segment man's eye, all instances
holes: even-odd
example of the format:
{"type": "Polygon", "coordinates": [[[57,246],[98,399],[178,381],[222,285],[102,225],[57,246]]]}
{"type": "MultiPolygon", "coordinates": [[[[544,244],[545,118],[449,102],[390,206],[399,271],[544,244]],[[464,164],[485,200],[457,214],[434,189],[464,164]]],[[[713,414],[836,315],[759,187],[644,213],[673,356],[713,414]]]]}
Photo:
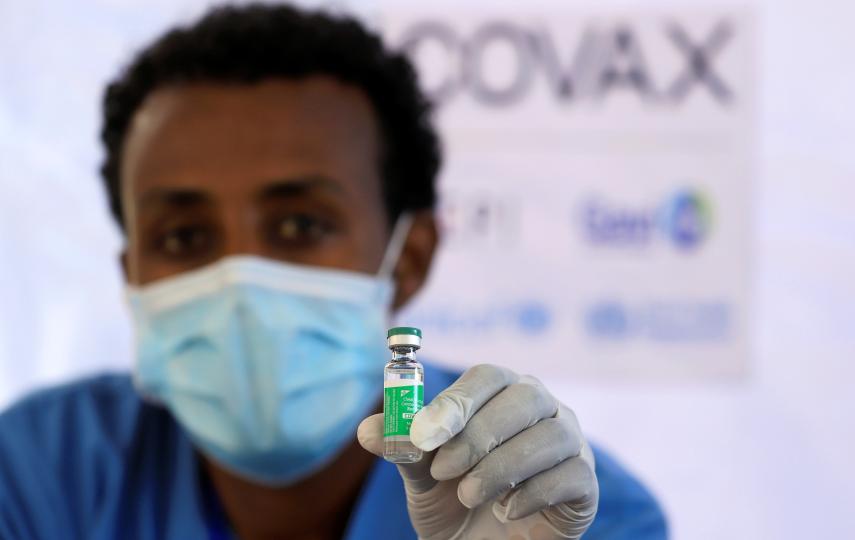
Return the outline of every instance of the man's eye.
{"type": "Polygon", "coordinates": [[[302,214],[290,215],[276,221],[274,225],[274,231],[276,239],[282,242],[308,242],[320,240],[329,232],[330,228],[328,224],[318,219],[308,215],[302,214]]]}
{"type": "Polygon", "coordinates": [[[170,256],[181,256],[198,254],[209,246],[211,241],[211,236],[209,231],[205,228],[194,226],[188,226],[184,227],[180,227],[170,230],[163,234],[159,242],[159,249],[164,253],[170,256]]]}

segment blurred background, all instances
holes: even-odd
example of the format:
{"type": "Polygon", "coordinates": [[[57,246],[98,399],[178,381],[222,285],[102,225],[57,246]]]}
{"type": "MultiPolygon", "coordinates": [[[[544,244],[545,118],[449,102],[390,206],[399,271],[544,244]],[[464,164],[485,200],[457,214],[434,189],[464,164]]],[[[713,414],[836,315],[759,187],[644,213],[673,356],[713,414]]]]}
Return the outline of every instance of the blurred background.
{"type": "MultiPolygon", "coordinates": [[[[416,61],[425,88],[435,99],[448,157],[441,181],[444,247],[428,289],[399,319],[424,327],[424,357],[459,368],[491,361],[535,374],[577,412],[590,438],[619,457],[649,485],[666,508],[673,539],[762,539],[845,538],[855,530],[851,509],[855,496],[855,397],[855,134],[855,73],[852,69],[854,5],[841,1],[756,0],[751,2],[645,1],[503,3],[493,0],[406,2],[355,0],[330,7],[358,14],[416,61]]],[[[30,389],[99,371],[130,369],[131,338],[117,256],[122,240],[109,216],[97,171],[102,154],[98,137],[102,88],[141,46],[173,24],[194,20],[210,3],[199,0],[30,1],[0,3],[0,409],[30,389]]]]}

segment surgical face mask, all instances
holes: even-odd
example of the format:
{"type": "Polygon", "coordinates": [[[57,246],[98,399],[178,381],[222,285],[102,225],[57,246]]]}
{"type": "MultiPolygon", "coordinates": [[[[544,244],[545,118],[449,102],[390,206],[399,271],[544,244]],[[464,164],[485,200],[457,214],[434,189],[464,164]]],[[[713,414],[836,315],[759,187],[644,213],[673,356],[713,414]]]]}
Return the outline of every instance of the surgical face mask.
{"type": "Polygon", "coordinates": [[[283,263],[250,256],[228,257],[210,266],[127,291],[136,329],[135,383],[143,395],[165,404],[188,433],[198,449],[225,468],[248,479],[268,485],[288,485],[306,477],[330,462],[353,439],[357,425],[380,400],[380,379],[386,355],[384,338],[394,289],[390,276],[409,228],[409,216],[402,216],[395,228],[379,273],[375,275],[283,263]]]}

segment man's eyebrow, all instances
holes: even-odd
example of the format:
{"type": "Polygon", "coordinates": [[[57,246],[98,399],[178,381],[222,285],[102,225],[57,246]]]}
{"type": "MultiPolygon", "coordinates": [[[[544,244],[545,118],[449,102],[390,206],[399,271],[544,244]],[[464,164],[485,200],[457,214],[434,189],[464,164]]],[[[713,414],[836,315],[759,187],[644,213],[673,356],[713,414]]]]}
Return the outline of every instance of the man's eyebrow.
{"type": "Polygon", "coordinates": [[[336,182],[331,178],[319,175],[286,178],[273,181],[266,185],[260,192],[260,198],[290,198],[302,195],[315,190],[320,190],[327,191],[338,194],[344,193],[340,182],[336,182]]]}
{"type": "Polygon", "coordinates": [[[184,206],[208,201],[211,198],[203,192],[195,189],[158,187],[148,190],[141,195],[140,200],[140,205],[144,206],[152,204],[165,204],[179,206],[184,206]]]}

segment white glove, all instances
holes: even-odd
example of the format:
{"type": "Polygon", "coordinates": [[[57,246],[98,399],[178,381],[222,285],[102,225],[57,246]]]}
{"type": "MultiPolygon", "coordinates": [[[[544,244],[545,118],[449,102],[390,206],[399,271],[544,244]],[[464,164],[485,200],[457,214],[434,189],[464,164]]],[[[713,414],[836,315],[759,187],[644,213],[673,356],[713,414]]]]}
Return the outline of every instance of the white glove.
{"type": "MultiPolygon", "coordinates": [[[[574,413],[554,398],[537,380],[494,365],[480,365],[470,369],[415,416],[411,428],[411,441],[427,453],[419,463],[397,465],[405,486],[411,522],[422,540],[578,539],[589,527],[596,513],[599,495],[593,454],[582,434],[574,413]]],[[[364,419],[358,429],[358,439],[365,449],[379,456],[383,454],[383,414],[377,414],[364,419]]]]}

